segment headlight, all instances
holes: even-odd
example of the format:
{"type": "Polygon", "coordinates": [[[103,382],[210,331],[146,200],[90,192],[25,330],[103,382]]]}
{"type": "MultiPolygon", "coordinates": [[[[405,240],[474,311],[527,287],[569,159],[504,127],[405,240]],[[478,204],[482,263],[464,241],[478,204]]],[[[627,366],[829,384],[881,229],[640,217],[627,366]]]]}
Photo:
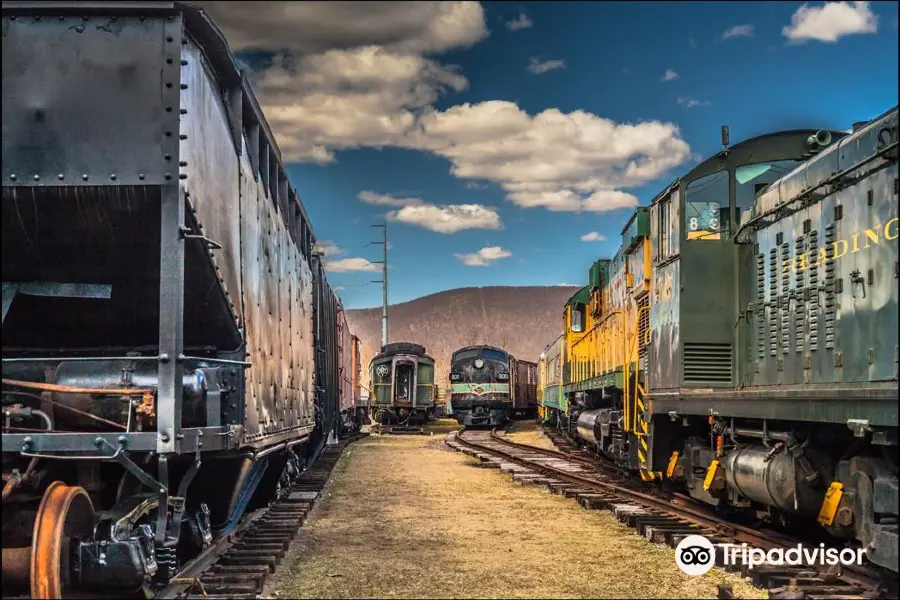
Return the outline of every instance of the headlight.
{"type": "Polygon", "coordinates": [[[474,366],[479,369],[483,367],[485,363],[483,359],[479,358],[474,361],[474,366]]]}

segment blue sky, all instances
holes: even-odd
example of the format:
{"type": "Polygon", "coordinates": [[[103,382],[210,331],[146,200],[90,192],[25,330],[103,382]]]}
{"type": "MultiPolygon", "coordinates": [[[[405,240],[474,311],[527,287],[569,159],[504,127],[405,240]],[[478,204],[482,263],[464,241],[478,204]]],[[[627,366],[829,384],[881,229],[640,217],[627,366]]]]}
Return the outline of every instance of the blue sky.
{"type": "Polygon", "coordinates": [[[329,279],[349,309],[380,305],[379,267],[380,246],[366,245],[381,235],[369,225],[389,219],[390,302],[401,302],[446,289],[471,286],[583,284],[591,261],[616,251],[620,231],[636,203],[646,204],[664,185],[719,148],[719,126],[730,125],[732,143],[770,131],[803,127],[847,130],[853,122],[873,118],[898,102],[897,3],[704,2],[700,3],[365,3],[203,3],[245,61],[256,68],[255,87],[329,263],[329,279]]]}

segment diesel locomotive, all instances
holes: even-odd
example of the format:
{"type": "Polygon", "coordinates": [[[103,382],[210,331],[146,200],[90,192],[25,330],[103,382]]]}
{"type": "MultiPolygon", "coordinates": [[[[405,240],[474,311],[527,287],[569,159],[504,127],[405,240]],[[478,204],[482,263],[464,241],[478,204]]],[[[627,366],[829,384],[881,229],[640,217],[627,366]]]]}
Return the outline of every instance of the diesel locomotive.
{"type": "Polygon", "coordinates": [[[563,334],[547,347],[540,362],[540,415],[604,456],[651,482],[683,491],[699,501],[781,524],[815,522],[836,538],[861,544],[870,562],[896,573],[898,557],[898,116],[896,106],[873,121],[855,124],[852,132],[801,130],[773,132],[730,146],[723,127],[723,149],[665,188],[647,207],[637,208],[622,232],[622,245],[613,258],[596,261],[589,270],[589,284],[572,296],[562,311],[563,334]]]}
{"type": "Polygon", "coordinates": [[[289,181],[280,152],[251,88],[220,32],[201,9],[177,2],[3,2],[2,227],[3,314],[2,365],[2,578],[4,595],[26,592],[33,598],[57,598],[73,594],[150,595],[216,539],[233,532],[248,511],[265,506],[345,428],[353,429],[355,342],[314,247],[315,236],[304,206],[289,181]]]}
{"type": "Polygon", "coordinates": [[[467,426],[490,425],[501,425],[516,414],[533,414],[537,407],[537,363],[519,360],[502,349],[483,345],[462,348],[453,353],[451,359],[451,371],[449,377],[451,385],[451,408],[453,415],[460,424],[467,426]]]}
{"type": "Polygon", "coordinates": [[[437,398],[437,389],[434,378],[435,366],[434,359],[426,354],[426,348],[414,343],[397,342],[387,344],[381,348],[381,352],[372,359],[369,369],[370,385],[370,394],[372,401],[373,419],[378,425],[404,427],[417,427],[434,418],[435,403],[437,398]]]}

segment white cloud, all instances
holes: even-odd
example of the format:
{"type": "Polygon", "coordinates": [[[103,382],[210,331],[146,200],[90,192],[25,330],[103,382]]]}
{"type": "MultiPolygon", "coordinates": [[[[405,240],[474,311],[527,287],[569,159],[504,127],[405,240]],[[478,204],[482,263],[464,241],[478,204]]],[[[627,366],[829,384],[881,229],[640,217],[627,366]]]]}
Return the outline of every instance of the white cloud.
{"type": "Polygon", "coordinates": [[[542,74],[556,69],[565,68],[565,60],[550,60],[542,61],[533,57],[529,59],[528,70],[535,74],[542,74]]]}
{"type": "Polygon", "coordinates": [[[324,261],[324,265],[327,270],[335,272],[376,272],[381,270],[381,266],[371,262],[365,258],[353,257],[334,260],[328,260],[324,261]]]}
{"type": "Polygon", "coordinates": [[[321,254],[326,257],[343,254],[343,250],[332,241],[324,240],[318,240],[315,245],[313,251],[321,254]]]}
{"type": "Polygon", "coordinates": [[[472,46],[488,35],[480,2],[369,2],[364,19],[359,18],[359,4],[354,2],[269,2],[263,12],[255,2],[200,2],[227,36],[231,49],[276,53],[271,66],[249,75],[286,162],[304,161],[325,164],[334,161],[334,150],[395,145],[414,123],[418,111],[430,105],[448,90],[463,91],[469,84],[456,68],[443,65],[425,55],[472,46]]]}
{"type": "Polygon", "coordinates": [[[557,109],[548,109],[532,117],[510,101],[490,101],[477,104],[465,104],[426,114],[420,119],[417,132],[409,137],[411,145],[444,157],[452,162],[451,173],[459,178],[494,181],[501,184],[509,200],[522,207],[542,207],[556,211],[601,211],[637,205],[637,198],[615,188],[636,186],[658,178],[669,169],[683,163],[690,156],[690,147],[680,138],[678,128],[673,124],[653,121],[634,124],[621,124],[581,111],[563,113],[557,109]]]}
{"type": "Polygon", "coordinates": [[[475,190],[481,190],[486,189],[490,186],[480,183],[474,181],[470,181],[465,183],[465,188],[475,190]]]}
{"type": "Polygon", "coordinates": [[[389,220],[420,227],[440,233],[449,234],[470,229],[502,229],[501,219],[496,209],[478,204],[446,205],[423,204],[403,207],[399,210],[388,213],[389,220]]]}
{"type": "Polygon", "coordinates": [[[461,260],[464,265],[471,266],[489,266],[494,262],[500,259],[511,257],[512,253],[498,246],[486,247],[472,254],[455,254],[455,256],[461,260]]]}
{"type": "Polygon", "coordinates": [[[667,69],[660,81],[672,81],[677,79],[680,77],[678,73],[671,69],[667,69]]]}
{"type": "Polygon", "coordinates": [[[378,45],[391,52],[420,54],[446,51],[475,44],[488,35],[481,3],[468,1],[368,2],[361,18],[359,2],[319,1],[296,2],[286,1],[267,2],[264,12],[256,1],[201,1],[194,2],[210,13],[215,22],[224,32],[232,49],[246,51],[270,51],[303,54],[319,53],[334,49],[347,49],[378,45]]]}
{"type": "Polygon", "coordinates": [[[531,28],[534,24],[532,19],[528,15],[523,12],[521,12],[517,17],[510,21],[506,22],[506,26],[512,31],[517,31],[523,29],[531,28]]]}
{"type": "Polygon", "coordinates": [[[752,37],[754,34],[754,26],[750,24],[745,24],[741,25],[735,25],[723,33],[722,38],[727,39],[737,37],[752,37]]]}
{"type": "MultiPolygon", "coordinates": [[[[581,110],[565,113],[552,107],[532,116],[510,101],[490,101],[435,110],[434,104],[443,93],[466,90],[469,81],[455,68],[441,63],[435,54],[472,45],[488,35],[483,8],[476,2],[370,2],[364,19],[358,18],[358,4],[334,2],[271,2],[265,12],[249,2],[201,2],[226,34],[232,48],[274,53],[272,65],[249,76],[286,162],[334,162],[336,152],[347,149],[396,147],[423,151],[449,160],[451,174],[462,179],[502,185],[508,199],[520,206],[541,206],[553,210],[607,210],[636,202],[623,188],[638,186],[685,162],[691,151],[674,124],[655,121],[621,124],[581,110]]],[[[408,204],[397,211],[398,218],[419,220],[430,211],[445,215],[447,208],[408,204]]],[[[500,227],[498,216],[489,218],[491,228],[500,227]]]]}
{"type": "Polygon", "coordinates": [[[692,49],[696,50],[698,46],[696,41],[693,37],[689,37],[688,39],[688,43],[691,48],[692,49]]]}
{"type": "Polygon", "coordinates": [[[553,284],[557,287],[579,287],[574,284],[566,283],[556,283],[558,284],[553,284]]]}
{"type": "Polygon", "coordinates": [[[837,42],[840,37],[856,34],[877,33],[878,18],[871,10],[868,2],[845,2],[828,2],[821,6],[802,5],[793,15],[790,26],[785,26],[781,31],[791,42],[801,43],[810,39],[824,42],[837,42]]]}
{"type": "Polygon", "coordinates": [[[364,202],[377,205],[393,206],[398,207],[418,205],[423,203],[423,199],[414,197],[412,198],[400,198],[385,194],[379,194],[365,189],[358,194],[358,198],[364,202]]]}
{"type": "Polygon", "coordinates": [[[598,232],[590,232],[580,237],[581,241],[588,242],[592,242],[607,241],[607,236],[603,235],[598,232]]]}
{"type": "Polygon", "coordinates": [[[332,289],[335,292],[343,291],[345,288],[342,286],[333,286],[332,289]]]}
{"type": "Polygon", "coordinates": [[[698,100],[693,98],[689,96],[686,96],[677,98],[677,102],[689,108],[700,106],[708,106],[712,103],[706,100],[698,100]]]}

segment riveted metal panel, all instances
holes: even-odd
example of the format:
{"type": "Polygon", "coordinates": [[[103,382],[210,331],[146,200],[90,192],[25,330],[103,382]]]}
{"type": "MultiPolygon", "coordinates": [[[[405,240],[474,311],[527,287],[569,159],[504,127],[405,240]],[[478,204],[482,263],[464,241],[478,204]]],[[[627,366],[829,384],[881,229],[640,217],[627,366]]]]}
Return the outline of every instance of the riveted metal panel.
{"type": "Polygon", "coordinates": [[[234,316],[241,317],[240,236],[239,159],[234,148],[228,114],[217,83],[201,50],[192,40],[182,46],[182,65],[181,82],[187,87],[181,91],[181,105],[186,112],[181,121],[181,133],[186,136],[181,146],[183,164],[180,169],[185,188],[189,191],[203,234],[223,247],[214,252],[212,257],[231,304],[234,316]]]}
{"type": "Polygon", "coordinates": [[[246,350],[249,361],[253,363],[252,368],[245,371],[246,375],[244,425],[245,436],[255,435],[259,430],[257,407],[260,391],[261,373],[265,367],[260,361],[259,331],[260,327],[259,308],[259,300],[261,285],[259,262],[259,253],[261,245],[261,234],[258,221],[258,211],[257,188],[244,139],[244,148],[240,160],[240,203],[242,252],[241,257],[243,318],[245,333],[246,350]]]}
{"type": "Polygon", "coordinates": [[[177,177],[178,133],[179,56],[181,41],[181,16],[111,16],[100,13],[86,16],[7,17],[3,19],[2,154],[3,185],[142,185],[167,183],[177,177]]]}

